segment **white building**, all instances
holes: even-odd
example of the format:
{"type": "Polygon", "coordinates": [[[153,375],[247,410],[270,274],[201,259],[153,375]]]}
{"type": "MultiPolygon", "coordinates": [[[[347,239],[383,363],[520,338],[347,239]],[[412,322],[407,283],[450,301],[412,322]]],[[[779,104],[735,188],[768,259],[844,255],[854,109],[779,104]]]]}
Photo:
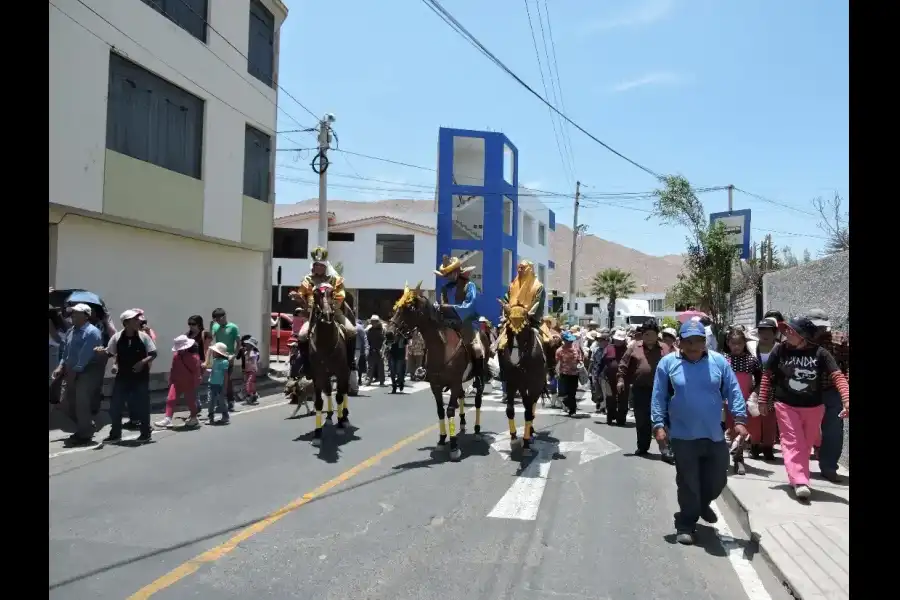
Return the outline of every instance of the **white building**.
{"type": "MultiPolygon", "coordinates": [[[[608,320],[607,299],[595,297],[577,297],[575,304],[574,311],[577,322],[583,325],[595,320],[600,326],[606,326],[608,320]]],[[[648,302],[649,311],[660,321],[665,317],[677,318],[678,313],[671,307],[666,307],[665,292],[638,292],[628,296],[627,300],[643,300],[648,302]]]]}
{"type": "MultiPolygon", "coordinates": [[[[406,282],[412,287],[422,280],[422,290],[433,291],[435,286],[436,216],[432,200],[387,200],[371,202],[329,201],[328,249],[330,262],[342,272],[353,305],[359,307],[358,316],[366,318],[374,314],[384,317],[391,314],[393,304],[398,298],[406,282]]],[[[308,200],[301,203],[276,205],[272,276],[272,309],[288,313],[297,305],[289,299],[289,292],[295,290],[310,269],[309,253],[317,246],[318,214],[318,200],[308,200]],[[279,273],[282,285],[279,291],[279,273]]]]}
{"type": "MultiPolygon", "coordinates": [[[[549,281],[549,271],[555,267],[551,254],[551,248],[550,237],[555,226],[554,218],[551,212],[534,193],[520,186],[518,198],[519,215],[517,251],[519,260],[527,259],[533,261],[538,278],[547,286],[549,281]]],[[[550,290],[548,289],[548,303],[550,290]]]]}
{"type": "Polygon", "coordinates": [[[56,0],[49,5],[49,173],[50,285],[60,289],[83,288],[100,293],[115,315],[136,305],[144,308],[160,340],[161,356],[154,366],[155,374],[169,370],[168,341],[186,330],[188,316],[199,313],[208,322],[212,310],[221,305],[243,330],[260,338],[262,348],[268,348],[269,260],[272,239],[274,140],[276,116],[279,30],[288,13],[281,0],[56,0]]]}

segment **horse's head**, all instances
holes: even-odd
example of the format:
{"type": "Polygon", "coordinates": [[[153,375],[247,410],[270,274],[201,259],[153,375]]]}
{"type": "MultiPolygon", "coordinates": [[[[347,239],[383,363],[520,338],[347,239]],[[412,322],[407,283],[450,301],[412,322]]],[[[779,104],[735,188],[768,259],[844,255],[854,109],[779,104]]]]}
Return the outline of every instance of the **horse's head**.
{"type": "Polygon", "coordinates": [[[420,289],[422,281],[412,290],[405,284],[404,292],[394,305],[394,313],[391,318],[390,323],[394,330],[403,335],[408,337],[414,329],[430,318],[433,308],[427,298],[423,296],[420,289]]]}
{"type": "Polygon", "coordinates": [[[508,328],[513,335],[518,336],[524,330],[526,330],[529,318],[529,309],[521,304],[515,304],[511,305],[500,299],[503,312],[506,318],[508,328]]]}
{"type": "Polygon", "coordinates": [[[314,288],[313,293],[313,306],[311,318],[315,316],[315,320],[330,324],[334,322],[334,310],[332,302],[333,287],[328,283],[321,283],[314,288]]]}

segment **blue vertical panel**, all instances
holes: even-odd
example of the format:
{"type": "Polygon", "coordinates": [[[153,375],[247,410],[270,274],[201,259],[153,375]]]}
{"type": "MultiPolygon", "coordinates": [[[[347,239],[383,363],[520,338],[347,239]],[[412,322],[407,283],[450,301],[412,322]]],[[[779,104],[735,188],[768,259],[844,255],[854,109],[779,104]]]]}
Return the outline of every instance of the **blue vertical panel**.
{"type": "Polygon", "coordinates": [[[549,230],[551,231],[555,231],[555,227],[556,223],[555,218],[555,212],[551,210],[549,212],[549,230]]]}
{"type": "Polygon", "coordinates": [[[485,226],[483,263],[484,267],[483,293],[478,307],[480,313],[495,322],[499,314],[499,305],[496,298],[502,295],[500,288],[503,271],[503,246],[504,196],[507,186],[504,180],[503,149],[503,138],[496,134],[490,134],[485,141],[485,226]]]}

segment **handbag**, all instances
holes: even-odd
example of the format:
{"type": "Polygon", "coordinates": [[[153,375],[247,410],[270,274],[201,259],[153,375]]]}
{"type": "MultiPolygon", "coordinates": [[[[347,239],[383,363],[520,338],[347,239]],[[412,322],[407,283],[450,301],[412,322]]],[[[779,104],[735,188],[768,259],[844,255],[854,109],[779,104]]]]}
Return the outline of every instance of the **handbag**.
{"type": "Polygon", "coordinates": [[[579,362],[577,365],[578,379],[580,385],[587,385],[589,382],[589,376],[583,362],[579,362]]]}

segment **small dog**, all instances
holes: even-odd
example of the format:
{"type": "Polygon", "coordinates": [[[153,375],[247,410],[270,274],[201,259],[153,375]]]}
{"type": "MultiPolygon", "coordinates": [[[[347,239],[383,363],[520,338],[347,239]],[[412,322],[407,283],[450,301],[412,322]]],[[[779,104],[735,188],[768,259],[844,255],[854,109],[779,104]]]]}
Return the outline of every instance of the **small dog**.
{"type": "Polygon", "coordinates": [[[291,379],[285,384],[284,391],[284,395],[290,398],[290,404],[297,404],[290,418],[295,417],[299,411],[302,404],[306,409],[306,414],[310,414],[312,411],[308,403],[314,400],[314,387],[312,381],[305,379],[291,379]]]}

